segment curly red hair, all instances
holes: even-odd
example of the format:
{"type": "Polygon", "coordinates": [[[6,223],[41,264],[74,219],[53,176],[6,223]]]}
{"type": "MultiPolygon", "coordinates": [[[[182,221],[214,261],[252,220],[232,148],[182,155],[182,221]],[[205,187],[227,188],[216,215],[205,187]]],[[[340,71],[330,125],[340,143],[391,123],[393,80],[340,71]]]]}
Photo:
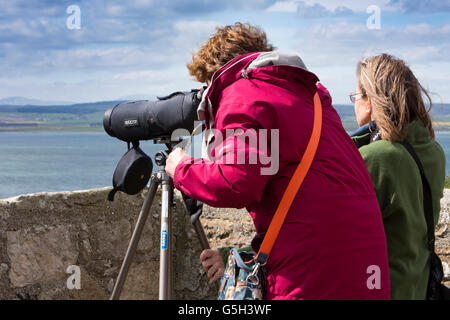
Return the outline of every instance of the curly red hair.
{"type": "Polygon", "coordinates": [[[190,74],[198,81],[202,83],[206,83],[210,81],[214,73],[229,61],[241,55],[253,52],[262,51],[273,51],[275,48],[268,41],[265,33],[261,28],[245,23],[238,22],[233,25],[229,25],[222,28],[218,27],[216,33],[210,37],[208,41],[192,56],[192,62],[187,65],[190,74]]]}

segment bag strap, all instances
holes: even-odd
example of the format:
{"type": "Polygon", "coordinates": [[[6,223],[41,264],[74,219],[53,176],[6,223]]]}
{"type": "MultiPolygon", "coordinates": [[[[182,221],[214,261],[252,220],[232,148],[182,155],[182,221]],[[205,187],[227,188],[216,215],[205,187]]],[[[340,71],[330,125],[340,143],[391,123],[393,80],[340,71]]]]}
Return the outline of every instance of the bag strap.
{"type": "Polygon", "coordinates": [[[402,144],[409,152],[415,161],[419,169],[421,175],[423,188],[423,203],[427,227],[428,247],[430,254],[430,270],[426,296],[428,300],[450,300],[450,290],[445,286],[441,284],[444,276],[442,263],[439,257],[435,252],[435,244],[434,223],[432,203],[432,195],[429,183],[425,176],[423,166],[413,148],[409,143],[405,141],[402,144]]]}
{"type": "Polygon", "coordinates": [[[419,169],[421,177],[423,189],[423,203],[427,228],[428,246],[431,253],[434,253],[435,247],[434,222],[432,202],[432,195],[430,186],[428,181],[425,175],[423,167],[421,162],[413,148],[407,141],[401,143],[406,149],[410,154],[416,163],[419,169]]]}
{"type": "Polygon", "coordinates": [[[267,231],[258,253],[253,260],[262,265],[266,263],[272,248],[279,233],[286,216],[297,193],[304,180],[305,177],[309,170],[316,153],[320,139],[322,127],[322,106],[318,92],[316,92],[314,96],[314,122],[311,137],[306,148],[302,159],[289,183],[267,231]]]}

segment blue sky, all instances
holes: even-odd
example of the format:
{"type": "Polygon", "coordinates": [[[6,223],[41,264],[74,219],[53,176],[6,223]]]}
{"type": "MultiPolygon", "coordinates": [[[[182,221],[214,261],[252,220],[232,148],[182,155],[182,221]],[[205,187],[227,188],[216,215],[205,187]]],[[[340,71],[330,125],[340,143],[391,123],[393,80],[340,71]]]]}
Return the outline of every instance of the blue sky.
{"type": "Polygon", "coordinates": [[[406,60],[424,86],[429,89],[435,102],[450,102],[450,0],[327,0],[289,0],[283,1],[261,0],[190,0],[153,0],[107,1],[98,0],[66,1],[0,0],[0,98],[16,96],[45,100],[80,102],[111,100],[126,97],[156,96],[201,86],[192,81],[185,66],[190,60],[192,54],[218,27],[240,21],[260,26],[265,30],[271,43],[281,50],[298,52],[310,70],[315,72],[331,93],[335,103],[347,103],[349,93],[355,90],[357,61],[362,57],[387,52],[406,60]],[[80,7],[80,29],[69,29],[65,23],[70,16],[66,11],[71,4],[80,7]],[[381,29],[369,29],[366,22],[372,14],[367,12],[367,8],[374,5],[380,8],[381,29]]]}

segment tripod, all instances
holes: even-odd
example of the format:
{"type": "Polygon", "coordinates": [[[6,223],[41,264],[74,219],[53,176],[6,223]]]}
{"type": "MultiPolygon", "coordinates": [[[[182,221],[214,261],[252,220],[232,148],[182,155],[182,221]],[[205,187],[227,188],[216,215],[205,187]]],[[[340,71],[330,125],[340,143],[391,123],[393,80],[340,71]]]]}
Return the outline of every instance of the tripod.
{"type": "MultiPolygon", "coordinates": [[[[159,287],[159,300],[165,300],[172,299],[172,263],[171,259],[172,253],[172,243],[171,239],[172,233],[172,225],[171,208],[173,204],[173,199],[174,191],[173,180],[169,177],[165,171],[165,166],[168,155],[172,149],[172,144],[166,143],[169,149],[168,151],[161,151],[155,155],[155,163],[162,168],[151,175],[149,189],[144,201],[123,262],[111,296],[109,300],[115,300],[119,299],[124,284],[132,261],[138,245],[142,232],[159,185],[162,187],[161,221],[160,262],[159,287]]],[[[191,216],[191,224],[193,225],[203,250],[210,248],[209,244],[199,219],[202,209],[202,203],[189,198],[183,194],[183,198],[191,216]]]]}

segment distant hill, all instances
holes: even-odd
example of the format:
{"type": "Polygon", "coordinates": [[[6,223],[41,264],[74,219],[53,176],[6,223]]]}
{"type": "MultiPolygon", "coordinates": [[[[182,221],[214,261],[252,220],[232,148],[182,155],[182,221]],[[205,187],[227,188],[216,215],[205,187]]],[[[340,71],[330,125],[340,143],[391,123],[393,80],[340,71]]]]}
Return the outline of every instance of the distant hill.
{"type": "Polygon", "coordinates": [[[134,95],[129,95],[122,97],[116,100],[130,101],[147,100],[153,101],[157,99],[157,97],[153,95],[143,94],[132,94],[134,95]]]}
{"type": "MultiPolygon", "coordinates": [[[[446,116],[450,116],[450,104],[446,104],[434,103],[431,110],[431,114],[433,117],[446,116]]],[[[349,117],[353,117],[355,116],[354,111],[354,106],[352,105],[340,105],[336,104],[338,105],[333,105],[336,110],[342,119],[343,118],[349,117]]]]}
{"type": "Polygon", "coordinates": [[[44,113],[57,114],[86,114],[100,112],[104,112],[108,109],[124,101],[101,101],[103,102],[85,103],[76,104],[68,105],[53,105],[49,106],[43,105],[0,105],[0,112],[15,113],[33,113],[40,114],[44,113]]]}
{"type": "MultiPolygon", "coordinates": [[[[0,103],[0,131],[30,129],[35,130],[36,128],[44,130],[76,129],[83,128],[88,131],[94,128],[98,129],[102,128],[103,115],[106,110],[122,102],[132,100],[140,100],[138,99],[124,99],[122,100],[93,102],[91,103],[82,103],[66,105],[62,104],[56,105],[35,105],[5,104],[0,103]]],[[[437,130],[450,130],[450,104],[435,104],[432,109],[432,116],[437,130]]],[[[340,105],[338,104],[334,106],[341,118],[345,129],[350,132],[358,128],[356,121],[353,105],[340,105]]],[[[22,100],[10,98],[9,102],[30,102],[35,100],[29,99],[22,100]]],[[[1,98],[0,102],[6,100],[1,98]]]]}
{"type": "Polygon", "coordinates": [[[1,99],[0,100],[0,105],[23,105],[21,106],[28,105],[43,105],[47,106],[54,105],[69,105],[74,104],[73,102],[61,101],[46,101],[21,97],[16,96],[14,97],[9,97],[1,99]]]}
{"type": "MultiPolygon", "coordinates": [[[[446,104],[434,103],[431,111],[432,121],[434,122],[434,126],[435,130],[442,131],[450,131],[450,104],[446,104]]],[[[348,131],[355,131],[358,127],[354,111],[354,105],[343,105],[335,104],[334,107],[338,113],[341,118],[344,128],[348,131]]]]}
{"type": "Polygon", "coordinates": [[[102,101],[91,103],[83,103],[67,105],[0,105],[0,131],[23,130],[101,130],[103,116],[105,111],[124,101],[102,101]]]}
{"type": "Polygon", "coordinates": [[[352,105],[344,105],[334,104],[333,106],[336,110],[340,116],[341,118],[348,117],[354,117],[355,115],[354,110],[354,106],[352,105]]]}
{"type": "Polygon", "coordinates": [[[448,104],[434,103],[431,110],[431,114],[435,117],[443,115],[450,115],[450,104],[448,104]]]}

